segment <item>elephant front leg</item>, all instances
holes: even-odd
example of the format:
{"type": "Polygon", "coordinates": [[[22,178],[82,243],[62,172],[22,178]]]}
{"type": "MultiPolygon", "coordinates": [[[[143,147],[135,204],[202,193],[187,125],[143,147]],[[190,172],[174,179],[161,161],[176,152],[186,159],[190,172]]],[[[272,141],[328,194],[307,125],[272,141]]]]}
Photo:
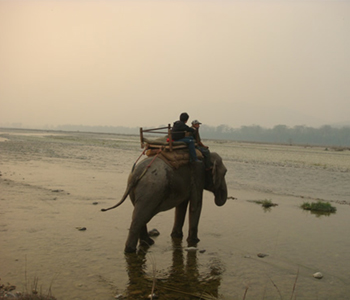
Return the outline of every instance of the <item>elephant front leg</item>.
{"type": "Polygon", "coordinates": [[[191,202],[190,201],[189,216],[189,231],[187,241],[189,245],[189,246],[193,246],[199,242],[200,241],[198,237],[198,229],[199,221],[201,213],[202,205],[202,201],[200,198],[193,206],[191,202]]]}
{"type": "Polygon", "coordinates": [[[181,239],[183,237],[183,233],[182,229],[184,224],[186,214],[188,203],[188,201],[185,201],[180,204],[180,205],[176,207],[175,212],[175,217],[173,229],[171,235],[172,238],[177,238],[181,239]]]}

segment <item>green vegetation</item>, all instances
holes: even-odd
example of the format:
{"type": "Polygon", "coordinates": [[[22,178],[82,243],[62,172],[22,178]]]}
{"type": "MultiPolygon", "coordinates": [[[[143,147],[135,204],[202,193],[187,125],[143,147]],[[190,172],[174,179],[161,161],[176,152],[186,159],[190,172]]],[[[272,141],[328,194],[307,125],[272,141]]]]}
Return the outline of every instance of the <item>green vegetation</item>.
{"type": "Polygon", "coordinates": [[[261,201],[261,200],[254,201],[255,203],[260,204],[265,208],[268,208],[279,205],[271,202],[273,201],[269,200],[266,199],[264,200],[261,201]]]}
{"type": "Polygon", "coordinates": [[[319,201],[318,202],[314,202],[310,204],[309,202],[305,202],[300,206],[305,210],[309,210],[313,212],[326,213],[332,213],[336,212],[336,208],[332,206],[331,205],[329,202],[325,202],[319,201]]]}

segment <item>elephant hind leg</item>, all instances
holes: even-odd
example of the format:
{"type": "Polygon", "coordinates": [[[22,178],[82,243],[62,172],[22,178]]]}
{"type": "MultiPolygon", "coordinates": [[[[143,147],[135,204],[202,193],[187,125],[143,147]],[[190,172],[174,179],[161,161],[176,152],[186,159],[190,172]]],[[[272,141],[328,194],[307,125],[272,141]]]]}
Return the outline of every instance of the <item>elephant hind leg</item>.
{"type": "Polygon", "coordinates": [[[140,236],[141,228],[134,227],[133,224],[132,224],[129,230],[129,232],[127,240],[125,246],[124,252],[127,253],[135,253],[137,249],[137,244],[140,236]]]}
{"type": "Polygon", "coordinates": [[[140,244],[144,244],[148,246],[150,246],[154,244],[154,240],[151,238],[150,237],[148,233],[147,226],[146,224],[141,230],[140,235],[140,244]]]}
{"type": "Polygon", "coordinates": [[[148,245],[153,245],[154,243],[153,239],[150,238],[147,231],[147,224],[155,214],[154,212],[146,214],[140,208],[135,206],[132,220],[128,236],[125,247],[125,252],[128,253],[136,252],[137,248],[138,240],[141,243],[148,245]]]}
{"type": "Polygon", "coordinates": [[[125,245],[124,252],[127,253],[135,253],[137,249],[136,247],[137,245],[137,241],[136,239],[136,243],[132,243],[132,245],[130,244],[129,237],[128,240],[126,244],[125,245]]]}
{"type": "Polygon", "coordinates": [[[149,247],[150,246],[154,244],[154,240],[153,239],[149,237],[149,235],[147,231],[147,227],[145,224],[141,229],[139,234],[137,234],[133,232],[132,233],[130,228],[129,236],[126,243],[124,251],[126,253],[135,253],[137,249],[137,244],[138,240],[140,241],[140,245],[149,247]]]}

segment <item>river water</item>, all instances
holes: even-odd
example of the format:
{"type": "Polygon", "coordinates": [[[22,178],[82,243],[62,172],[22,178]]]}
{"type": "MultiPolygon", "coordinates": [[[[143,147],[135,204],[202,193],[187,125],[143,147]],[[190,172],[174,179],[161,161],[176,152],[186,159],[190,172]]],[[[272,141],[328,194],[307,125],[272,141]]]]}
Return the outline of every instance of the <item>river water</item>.
{"type": "Polygon", "coordinates": [[[127,299],[146,299],[154,287],[158,299],[240,299],[350,299],[350,242],[349,238],[350,194],[350,151],[336,151],[331,148],[259,144],[209,140],[204,142],[214,151],[221,155],[228,170],[226,177],[229,195],[237,199],[228,201],[223,207],[216,207],[210,192],[204,192],[204,205],[200,222],[198,251],[186,251],[186,241],[172,241],[170,235],[173,219],[173,211],[161,213],[150,220],[149,229],[156,228],[161,232],[155,244],[137,255],[125,256],[123,251],[132,212],[132,204],[128,201],[114,211],[100,213],[100,208],[110,206],[119,201],[125,189],[127,177],[133,164],[142,152],[137,136],[85,133],[49,132],[1,129],[0,134],[1,209],[0,230],[2,243],[0,251],[1,279],[25,288],[31,283],[29,278],[38,277],[44,288],[50,286],[53,294],[59,299],[113,299],[120,295],[127,299]],[[329,215],[315,215],[300,208],[302,202],[329,201],[338,211],[329,215]],[[270,200],[279,205],[267,210],[252,201],[270,200]],[[314,272],[321,272],[324,276],[320,280],[313,277],[314,272]],[[79,231],[76,227],[86,227],[86,231],[79,231]],[[260,252],[267,256],[259,257],[260,252]]]}
{"type": "Polygon", "coordinates": [[[219,152],[223,157],[227,166],[233,171],[229,179],[229,183],[233,188],[253,190],[273,193],[277,195],[288,195],[316,199],[323,199],[329,201],[343,201],[350,202],[350,185],[348,184],[350,171],[350,151],[337,151],[331,148],[319,147],[292,146],[280,145],[253,144],[229,142],[211,142],[212,146],[217,148],[219,152]]]}

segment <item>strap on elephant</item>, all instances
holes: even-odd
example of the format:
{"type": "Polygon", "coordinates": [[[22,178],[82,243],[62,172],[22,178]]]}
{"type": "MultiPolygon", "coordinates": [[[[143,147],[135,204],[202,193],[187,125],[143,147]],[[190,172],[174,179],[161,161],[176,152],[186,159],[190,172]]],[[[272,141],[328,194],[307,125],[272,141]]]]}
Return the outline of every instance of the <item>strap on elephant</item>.
{"type": "Polygon", "coordinates": [[[145,154],[148,149],[148,146],[146,146],[146,147],[138,158],[135,162],[132,168],[132,172],[133,172],[137,163],[142,156],[143,155],[145,154]]]}
{"type": "MultiPolygon", "coordinates": [[[[152,160],[146,167],[142,174],[138,177],[137,182],[144,176],[149,168],[150,168],[154,161],[161,152],[163,150],[160,148],[157,153],[152,160]]],[[[136,164],[136,163],[144,153],[146,151],[143,151],[143,152],[136,162],[135,163],[133,168],[134,170],[134,168],[136,164]]]]}

